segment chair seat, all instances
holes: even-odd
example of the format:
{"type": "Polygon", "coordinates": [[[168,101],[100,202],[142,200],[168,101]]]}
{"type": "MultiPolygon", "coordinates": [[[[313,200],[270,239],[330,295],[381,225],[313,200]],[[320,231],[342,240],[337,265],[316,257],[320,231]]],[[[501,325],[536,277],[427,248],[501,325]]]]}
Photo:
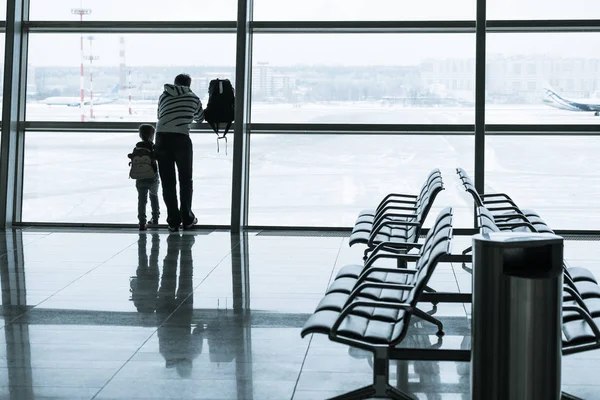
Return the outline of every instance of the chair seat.
{"type": "MultiPolygon", "coordinates": [[[[352,314],[347,316],[339,327],[338,335],[360,340],[364,340],[374,344],[390,344],[392,340],[398,337],[404,324],[398,324],[404,315],[404,311],[399,311],[397,321],[389,322],[373,319],[360,315],[352,314]]],[[[301,332],[302,337],[312,333],[317,333],[328,334],[339,316],[339,312],[326,310],[315,312],[305,324],[301,332]]]]}
{"type": "MultiPolygon", "coordinates": [[[[563,324],[563,348],[572,346],[596,343],[600,338],[597,339],[589,325],[585,320],[578,319],[564,323],[563,324]]],[[[593,320],[596,326],[600,326],[600,318],[594,318],[593,320]]]]}
{"type": "Polygon", "coordinates": [[[360,264],[351,264],[343,267],[339,270],[337,274],[335,279],[337,280],[338,278],[347,277],[358,278],[358,277],[362,272],[364,268],[364,265],[360,264]]]}
{"type": "MultiPolygon", "coordinates": [[[[355,301],[363,300],[364,301],[385,301],[397,303],[401,303],[403,298],[407,296],[408,291],[372,289],[361,292],[361,296],[356,297],[355,301]]],[[[378,320],[392,322],[397,321],[399,311],[394,309],[387,308],[357,307],[353,312],[353,314],[359,315],[378,320]]],[[[350,297],[349,293],[330,293],[325,295],[316,307],[316,311],[332,311],[341,312],[350,297]]]]}
{"type": "MultiPolygon", "coordinates": [[[[401,273],[402,269],[398,269],[399,273],[375,272],[368,275],[367,282],[371,282],[395,284],[412,284],[413,280],[413,275],[401,273]]],[[[357,283],[358,277],[342,277],[340,278],[336,278],[332,284],[328,287],[327,293],[332,293],[336,292],[341,293],[351,293],[357,283]]]]}
{"type": "MultiPolygon", "coordinates": [[[[575,281],[575,286],[580,295],[583,299],[594,298],[600,298],[600,286],[594,282],[586,281],[575,281]]],[[[570,301],[574,300],[570,294],[565,293],[563,296],[563,302],[570,301]]]]}
{"type": "MultiPolygon", "coordinates": [[[[600,318],[600,298],[591,298],[589,299],[584,299],[584,302],[590,314],[594,318],[600,318]]],[[[562,316],[564,322],[572,321],[576,320],[581,319],[581,315],[579,313],[572,311],[563,311],[562,316]]],[[[570,305],[576,305],[578,304],[574,301],[563,302],[563,306],[570,305]]]]}
{"type": "Polygon", "coordinates": [[[573,281],[577,282],[582,281],[587,281],[597,283],[596,279],[592,272],[586,268],[580,267],[568,267],[567,269],[569,274],[573,280],[573,281]]]}
{"type": "MultiPolygon", "coordinates": [[[[410,227],[399,226],[389,227],[386,226],[381,229],[379,233],[375,236],[374,241],[376,243],[382,242],[403,243],[409,241],[415,242],[417,238],[414,234],[415,230],[410,227]]],[[[358,243],[367,244],[371,235],[370,232],[364,231],[353,231],[350,237],[349,244],[351,246],[358,243]]]]}

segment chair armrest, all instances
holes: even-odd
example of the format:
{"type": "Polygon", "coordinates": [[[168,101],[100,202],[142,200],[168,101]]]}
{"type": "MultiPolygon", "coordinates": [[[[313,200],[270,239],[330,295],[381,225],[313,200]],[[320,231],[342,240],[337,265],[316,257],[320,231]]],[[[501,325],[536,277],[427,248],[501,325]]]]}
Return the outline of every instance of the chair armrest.
{"type": "Polygon", "coordinates": [[[379,242],[373,249],[369,257],[365,262],[366,264],[370,258],[374,257],[381,253],[385,251],[394,255],[403,255],[414,248],[419,248],[423,245],[419,243],[410,244],[412,243],[398,243],[398,246],[393,246],[394,243],[390,242],[379,242]]]}
{"type": "Polygon", "coordinates": [[[600,331],[598,327],[591,316],[586,311],[581,308],[577,306],[563,306],[563,312],[568,311],[575,312],[581,315],[582,317],[592,330],[597,341],[600,340],[600,331]]]}
{"type": "Polygon", "coordinates": [[[527,227],[533,232],[537,232],[537,230],[531,223],[527,222],[520,222],[518,223],[497,223],[496,226],[502,230],[501,228],[508,228],[523,227],[527,227]]]}
{"type": "Polygon", "coordinates": [[[383,220],[372,227],[369,237],[368,243],[371,248],[376,235],[380,233],[381,229],[386,226],[390,227],[395,226],[403,226],[412,227],[410,226],[418,227],[421,225],[417,222],[401,221],[387,220],[383,220]]]}
{"type": "Polygon", "coordinates": [[[379,215],[374,218],[372,226],[376,226],[382,222],[387,220],[394,221],[402,221],[414,219],[418,218],[418,213],[403,213],[389,212],[391,213],[383,214],[379,215]],[[404,219],[399,218],[405,218],[404,219]]]}
{"type": "Polygon", "coordinates": [[[419,271],[415,269],[397,268],[375,267],[369,267],[364,269],[359,276],[355,284],[355,288],[362,284],[362,283],[368,279],[368,277],[371,273],[380,272],[394,273],[412,275],[416,274],[419,271]]]}
{"type": "Polygon", "coordinates": [[[510,204],[516,207],[517,207],[516,203],[514,203],[511,199],[503,198],[499,199],[495,199],[492,197],[490,198],[489,196],[483,201],[487,204],[500,204],[505,203],[510,204]]]}
{"type": "Polygon", "coordinates": [[[368,268],[372,266],[374,262],[381,258],[385,258],[413,262],[415,262],[419,260],[421,256],[420,255],[400,254],[384,254],[380,253],[373,256],[368,259],[365,263],[365,268],[368,268]]]}
{"type": "Polygon", "coordinates": [[[383,308],[400,310],[403,309],[410,312],[414,309],[410,304],[404,303],[383,302],[369,301],[358,301],[352,303],[345,307],[340,314],[330,330],[329,337],[332,338],[337,338],[339,328],[344,319],[357,307],[366,307],[383,308]]]}
{"type": "Polygon", "coordinates": [[[388,203],[380,209],[376,210],[374,217],[374,219],[384,218],[388,217],[395,211],[405,211],[410,212],[415,215],[417,214],[418,208],[413,205],[409,205],[407,206],[391,204],[388,203]]]}
{"type": "Polygon", "coordinates": [[[513,201],[511,197],[504,193],[493,193],[489,194],[480,194],[481,199],[496,197],[500,197],[513,201]]]}
{"type": "Polygon", "coordinates": [[[397,205],[401,206],[402,205],[415,207],[417,203],[417,201],[411,200],[404,200],[388,199],[378,205],[375,211],[376,215],[380,214],[385,208],[390,206],[397,205]]]}
{"type": "Polygon", "coordinates": [[[403,284],[397,284],[374,282],[368,282],[368,281],[355,286],[345,303],[345,307],[351,303],[356,297],[360,295],[363,290],[372,288],[376,289],[399,290],[411,290],[415,288],[415,285],[403,284]]]}
{"type": "MultiPolygon", "coordinates": [[[[488,207],[487,204],[489,203],[485,203],[484,206],[485,207],[491,212],[496,211],[514,211],[518,214],[520,215],[524,215],[520,209],[516,206],[495,207],[488,207]]],[[[498,214],[498,216],[502,216],[502,214],[498,214]]]]}
{"type": "Polygon", "coordinates": [[[376,245],[373,251],[372,255],[380,251],[387,251],[394,254],[406,254],[406,251],[412,250],[414,248],[420,249],[423,247],[423,243],[394,242],[381,242],[376,245]],[[401,249],[404,252],[400,252],[401,249]]]}
{"type": "Polygon", "coordinates": [[[563,292],[566,292],[572,296],[578,305],[579,306],[589,314],[589,310],[583,299],[581,297],[578,291],[573,288],[569,286],[564,286],[563,284],[563,292]]]}

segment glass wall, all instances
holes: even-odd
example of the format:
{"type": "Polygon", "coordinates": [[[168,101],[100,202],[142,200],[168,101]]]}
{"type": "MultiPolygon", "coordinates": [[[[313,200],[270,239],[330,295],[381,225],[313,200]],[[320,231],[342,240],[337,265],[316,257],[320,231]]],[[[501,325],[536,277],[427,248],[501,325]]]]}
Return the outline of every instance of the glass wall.
{"type": "Polygon", "coordinates": [[[282,35],[256,34],[253,42],[252,107],[252,122],[320,123],[417,124],[474,124],[474,99],[475,67],[474,62],[475,36],[471,34],[306,34],[282,35]],[[301,52],[289,51],[302,48],[301,52]]]}
{"type": "Polygon", "coordinates": [[[597,200],[600,189],[600,137],[596,136],[585,137],[583,136],[547,137],[525,136],[491,136],[486,139],[486,193],[494,193],[501,192],[509,194],[520,207],[536,210],[552,229],[567,229],[600,230],[600,207],[597,200]]]}
{"type": "Polygon", "coordinates": [[[472,226],[473,214],[472,202],[458,183],[455,167],[462,167],[468,171],[472,169],[474,154],[473,136],[396,135],[289,135],[284,134],[262,135],[254,134],[251,140],[251,151],[249,209],[249,225],[283,225],[344,227],[353,225],[357,215],[363,209],[376,207],[379,201],[389,192],[418,194],[429,172],[437,166],[441,169],[446,189],[436,199],[433,214],[443,207],[451,206],[455,208],[456,226],[472,226]]]}
{"type": "Polygon", "coordinates": [[[561,0],[487,0],[487,18],[490,20],[544,20],[553,19],[557,20],[578,19],[600,19],[600,5],[598,2],[586,0],[573,0],[568,2],[561,0]]]}
{"type": "MultiPolygon", "coordinates": [[[[23,200],[23,222],[107,223],[137,223],[137,193],[134,180],[128,178],[129,171],[127,154],[132,150],[139,139],[136,133],[112,132],[97,133],[84,132],[68,133],[46,132],[27,132],[25,139],[25,154],[23,200]]],[[[233,137],[229,143],[227,155],[221,143],[221,151],[217,152],[215,134],[192,134],[194,149],[194,186],[193,209],[201,225],[229,225],[230,219],[232,160],[233,137]]],[[[161,198],[161,224],[166,220],[166,210],[161,198]]]]}
{"type": "Polygon", "coordinates": [[[495,33],[487,35],[486,122],[492,124],[600,124],[600,119],[593,110],[600,110],[600,51],[594,50],[600,46],[600,33],[495,33]]]}
{"type": "Polygon", "coordinates": [[[206,106],[209,80],[216,78],[235,80],[235,35],[228,34],[41,34],[30,34],[29,49],[28,82],[26,117],[28,121],[77,121],[110,122],[119,121],[156,122],[157,102],[165,83],[171,83],[178,73],[189,73],[192,78],[192,88],[201,98],[206,106]],[[217,58],[206,54],[219,54],[217,58]],[[82,65],[82,43],[84,60],[82,65]],[[83,84],[83,102],[81,94],[83,84]]]}
{"type": "MultiPolygon", "coordinates": [[[[475,34],[476,0],[412,2],[389,0],[308,0],[302,3],[273,0],[253,0],[251,67],[244,79],[250,80],[250,150],[248,223],[257,226],[352,226],[358,210],[374,207],[387,191],[417,192],[429,170],[441,167],[447,187],[435,205],[457,207],[462,226],[472,226],[472,202],[459,186],[453,170],[459,166],[486,177],[486,190],[505,191],[533,208],[539,196],[545,216],[555,229],[586,227],[596,230],[594,218],[586,219],[582,210],[588,208],[594,185],[586,185],[589,195],[570,195],[570,209],[555,183],[587,176],[582,163],[591,163],[595,141],[594,130],[600,121],[600,35],[600,6],[581,0],[570,2],[531,0],[487,0],[486,106],[485,119],[488,131],[485,168],[474,165],[475,81],[475,34]],[[527,133],[559,125],[566,136],[532,136],[527,133]]],[[[25,24],[27,72],[22,222],[135,222],[135,190],[127,175],[127,155],[136,141],[135,129],[139,123],[156,121],[156,102],[164,84],[183,71],[192,75],[194,89],[206,105],[208,81],[219,76],[235,82],[237,0],[176,0],[171,2],[96,0],[30,0],[30,23],[25,24]],[[152,33],[143,22],[157,23],[152,33]]],[[[230,224],[233,165],[244,160],[233,158],[232,133],[228,154],[216,151],[215,137],[202,126],[193,136],[195,156],[195,204],[201,224],[230,224]]]]}

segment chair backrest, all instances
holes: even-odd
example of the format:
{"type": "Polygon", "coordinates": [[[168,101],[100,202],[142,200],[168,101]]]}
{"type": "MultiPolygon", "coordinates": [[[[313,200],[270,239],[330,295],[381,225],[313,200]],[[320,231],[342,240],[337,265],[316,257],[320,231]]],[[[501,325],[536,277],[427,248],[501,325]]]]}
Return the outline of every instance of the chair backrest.
{"type": "Polygon", "coordinates": [[[418,239],[423,224],[426,219],[436,197],[444,188],[442,179],[441,178],[433,180],[430,186],[428,191],[421,197],[417,203],[416,208],[417,208],[416,215],[414,222],[415,222],[419,225],[411,227],[408,230],[409,238],[414,236],[418,239]]]}
{"type": "Polygon", "coordinates": [[[439,168],[435,168],[428,174],[427,178],[421,188],[419,195],[420,196],[422,195],[433,180],[438,177],[441,178],[441,172],[439,168]]]}
{"type": "Polygon", "coordinates": [[[477,209],[478,218],[477,219],[479,231],[483,234],[493,232],[499,232],[500,230],[495,221],[492,213],[484,206],[478,206],[477,209]]]}
{"type": "Polygon", "coordinates": [[[472,181],[466,172],[462,168],[458,167],[456,170],[461,180],[461,182],[464,188],[473,198],[477,206],[483,206],[483,202],[472,181]]]}
{"type": "MultiPolygon", "coordinates": [[[[416,308],[420,296],[426,286],[438,263],[443,256],[450,254],[450,247],[452,235],[452,225],[441,230],[437,234],[432,236],[429,241],[433,243],[428,246],[424,244],[422,254],[416,264],[417,271],[414,275],[413,288],[405,295],[401,301],[410,305],[411,307],[416,308]]],[[[409,326],[410,318],[412,314],[409,310],[400,312],[392,330],[391,341],[391,345],[398,344],[405,336],[409,326]]]]}

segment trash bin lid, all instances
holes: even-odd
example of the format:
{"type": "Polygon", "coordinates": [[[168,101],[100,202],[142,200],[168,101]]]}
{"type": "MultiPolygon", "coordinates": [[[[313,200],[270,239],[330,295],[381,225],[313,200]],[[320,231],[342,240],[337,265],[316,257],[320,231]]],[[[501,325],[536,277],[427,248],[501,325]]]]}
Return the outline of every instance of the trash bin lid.
{"type": "Polygon", "coordinates": [[[473,241],[479,241],[492,243],[496,246],[503,247],[517,247],[538,246],[552,244],[556,245],[562,243],[563,239],[562,237],[554,234],[548,233],[520,232],[491,232],[487,233],[473,235],[473,241]]]}

